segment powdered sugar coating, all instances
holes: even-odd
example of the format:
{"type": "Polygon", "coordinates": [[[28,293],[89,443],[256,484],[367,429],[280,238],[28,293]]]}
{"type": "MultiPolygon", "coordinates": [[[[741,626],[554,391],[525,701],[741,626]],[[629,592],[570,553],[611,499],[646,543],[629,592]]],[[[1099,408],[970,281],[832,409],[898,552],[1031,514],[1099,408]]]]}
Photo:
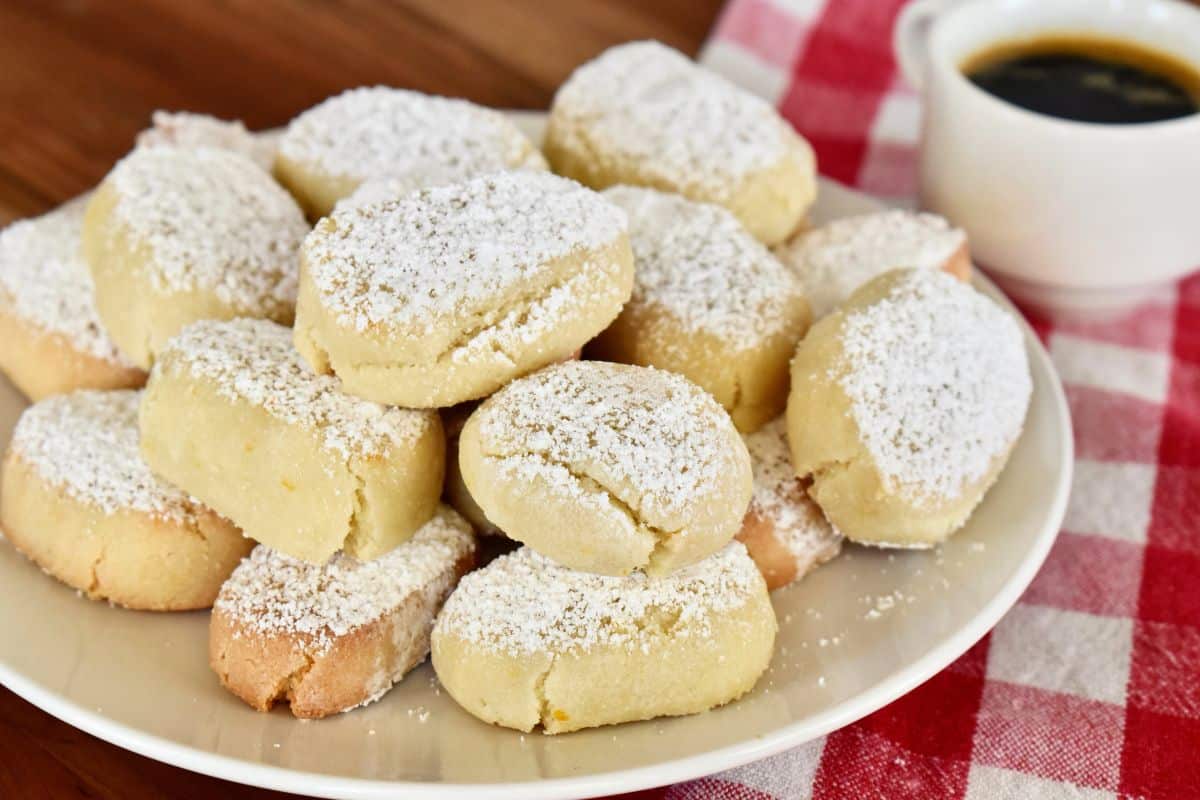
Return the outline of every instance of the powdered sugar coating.
{"type": "Polygon", "coordinates": [[[457,322],[457,317],[494,311],[499,299],[533,282],[545,282],[548,261],[610,245],[625,234],[627,223],[624,213],[597,194],[572,181],[547,173],[523,171],[496,174],[410,194],[398,200],[340,209],[320,223],[305,242],[305,265],[323,304],[341,325],[361,331],[371,327],[417,335],[457,322]]]}
{"type": "Polygon", "coordinates": [[[636,267],[632,303],[664,309],[689,332],[704,332],[727,341],[734,349],[749,349],[788,328],[794,320],[794,309],[802,298],[800,286],[794,276],[725,209],[715,205],[690,201],[678,195],[630,186],[608,188],[603,195],[626,212],[630,221],[630,236],[636,267]]]}
{"type": "Polygon", "coordinates": [[[226,121],[204,114],[158,110],[152,114],[152,127],[141,132],[137,138],[137,147],[175,146],[189,148],[208,147],[232,151],[248,157],[264,170],[271,170],[275,155],[276,144],[272,137],[266,137],[249,132],[241,121],[226,121]]]}
{"type": "Polygon", "coordinates": [[[1033,388],[1021,331],[1013,317],[983,295],[944,272],[928,270],[907,270],[876,279],[893,282],[884,298],[846,314],[842,330],[842,353],[832,372],[849,398],[854,421],[887,490],[902,494],[917,507],[932,507],[960,496],[964,488],[985,477],[1019,435],[1033,388]]]}
{"type": "Polygon", "coordinates": [[[213,381],[220,395],[232,401],[251,403],[284,422],[317,431],[324,447],[344,458],[382,455],[392,446],[410,444],[426,434],[436,420],[434,413],[389,407],[340,393],[337,378],[314,374],[292,345],[292,330],[268,320],[242,318],[230,321],[203,321],[194,323],[170,340],[155,367],[155,371],[170,371],[213,381]]]}
{"type": "Polygon", "coordinates": [[[553,121],[568,147],[579,152],[596,152],[595,142],[603,143],[603,150],[623,159],[635,160],[651,181],[705,192],[707,196],[724,197],[749,175],[775,167],[786,153],[793,134],[770,104],[697,65],[677,51],[651,40],[615,46],[576,70],[557,92],[553,106],[553,121]]]}
{"type": "Polygon", "coordinates": [[[174,521],[190,519],[197,503],[181,490],[154,475],[140,455],[137,416],[141,390],[97,391],[88,390],[50,397],[26,408],[13,431],[10,450],[42,478],[78,501],[89,504],[110,515],[123,511],[137,511],[174,521]]]}
{"type": "Polygon", "coordinates": [[[0,300],[11,313],[41,331],[62,336],[78,351],[123,367],[132,366],[119,352],[104,329],[96,307],[91,274],[80,253],[82,224],[87,201],[86,195],[40,217],[14,222],[0,233],[0,300]]]}
{"type": "Polygon", "coordinates": [[[899,268],[941,269],[966,242],[966,234],[939,215],[896,209],[842,218],[801,235],[776,249],[776,254],[798,277],[812,306],[814,318],[824,317],[860,286],[882,273],[899,268]]]}
{"type": "Polygon", "coordinates": [[[699,504],[740,472],[749,472],[748,457],[726,413],[709,394],[681,376],[657,369],[590,361],[573,361],[552,366],[507,385],[476,413],[480,416],[480,441],[485,454],[501,459],[496,467],[503,473],[520,480],[538,480],[580,502],[609,502],[604,495],[587,491],[576,476],[576,470],[585,472],[651,525],[662,526],[664,520],[687,520],[699,504]]]}
{"type": "Polygon", "coordinates": [[[414,592],[436,600],[448,594],[456,574],[456,565],[474,551],[474,539],[469,525],[455,512],[442,505],[434,515],[412,538],[381,557],[365,562],[340,552],[323,565],[314,565],[260,545],[242,562],[222,587],[213,608],[237,621],[243,629],[268,636],[295,635],[305,637],[308,650],[315,655],[327,652],[337,637],[344,636],[395,611],[414,592]]]}
{"type": "Polygon", "coordinates": [[[842,538],[827,520],[819,507],[808,495],[801,480],[795,474],[786,437],[786,417],[780,416],[755,433],[744,436],[753,469],[753,492],[748,512],[771,522],[776,539],[792,554],[799,569],[797,578],[814,565],[833,557],[840,549],[842,538]]]}
{"type": "Polygon", "coordinates": [[[761,577],[741,542],[733,542],[704,560],[655,579],[638,572],[626,577],[611,577],[567,569],[526,547],[492,561],[487,567],[465,576],[437,619],[434,636],[453,636],[490,650],[518,657],[542,653],[556,654],[584,653],[603,647],[618,647],[633,651],[648,648],[665,635],[677,638],[703,639],[711,634],[713,616],[741,608],[763,590],[761,577]],[[662,620],[671,620],[668,631],[663,631],[662,620]]]}
{"type": "Polygon", "coordinates": [[[419,185],[429,185],[423,181],[459,180],[487,173],[521,167],[544,168],[544,159],[523,134],[501,113],[461,100],[432,96],[411,91],[380,86],[351,89],[328,99],[293,119],[279,144],[279,155],[330,177],[358,181],[391,176],[419,185]]]}
{"type": "Polygon", "coordinates": [[[296,302],[299,247],[309,229],[302,213],[291,196],[251,160],[233,152],[213,148],[153,147],[137,149],[118,163],[106,180],[116,192],[115,219],[132,238],[131,246],[147,248],[152,285],[164,292],[208,291],[235,310],[249,314],[296,302]]]}

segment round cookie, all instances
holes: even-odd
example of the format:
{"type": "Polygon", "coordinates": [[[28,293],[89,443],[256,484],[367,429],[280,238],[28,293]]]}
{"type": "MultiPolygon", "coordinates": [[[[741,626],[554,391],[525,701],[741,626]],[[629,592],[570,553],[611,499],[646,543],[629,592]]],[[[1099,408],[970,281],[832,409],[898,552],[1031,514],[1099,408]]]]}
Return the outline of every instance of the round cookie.
{"type": "Polygon", "coordinates": [[[172,146],[190,148],[208,147],[232,151],[249,158],[265,171],[270,171],[275,160],[276,144],[273,135],[256,134],[248,131],[241,121],[227,121],[203,114],[157,110],[152,114],[152,126],[139,134],[136,143],[138,147],[172,146]]]}
{"type": "Polygon", "coordinates": [[[724,208],[651,189],[620,186],[607,189],[603,196],[627,212],[630,222],[630,237],[636,268],[632,296],[616,320],[589,347],[589,355],[606,360],[657,367],[684,375],[712,394],[727,410],[740,430],[750,433],[783,412],[788,392],[788,362],[809,324],[808,306],[796,278],[724,208]]]}
{"type": "Polygon", "coordinates": [[[432,662],[441,684],[466,711],[486,722],[529,732],[539,725],[551,734],[616,723],[701,712],[737,699],[753,687],[771,659],[777,625],[764,582],[742,544],[734,542],[702,561],[664,577],[655,578],[639,573],[620,579],[570,570],[524,547],[465,577],[437,620],[432,639],[432,662]]]}
{"type": "Polygon", "coordinates": [[[507,535],[570,568],[608,575],[625,575],[636,569],[658,576],[703,559],[726,544],[739,529],[751,492],[751,470],[746,448],[727,414],[708,394],[679,375],[649,368],[590,361],[558,364],[510,384],[484,402],[468,420],[459,438],[459,462],[467,489],[486,515],[507,535]]]}
{"type": "Polygon", "coordinates": [[[96,287],[96,303],[105,326],[123,353],[137,365],[148,369],[166,340],[193,320],[262,317],[290,324],[293,317],[299,247],[309,228],[293,199],[251,160],[233,152],[211,148],[153,147],[136,149],[117,164],[91,198],[84,222],[83,247],[96,287]]]}
{"type": "Polygon", "coordinates": [[[788,448],[785,417],[780,416],[755,433],[744,437],[751,459],[754,483],[753,494],[741,528],[736,538],[743,543],[763,575],[770,591],[802,579],[806,574],[837,555],[841,551],[842,537],[829,523],[821,510],[807,494],[807,481],[796,478],[788,448]]]}
{"type": "Polygon", "coordinates": [[[440,410],[447,441],[446,456],[446,474],[443,495],[444,501],[469,521],[476,533],[482,536],[504,536],[503,532],[489,519],[471,495],[463,478],[458,457],[459,435],[469,416],[479,404],[475,402],[471,402],[440,410]]]}
{"type": "Polygon", "coordinates": [[[313,220],[329,214],[338,200],[353,193],[365,180],[391,177],[414,189],[454,182],[493,172],[519,168],[546,169],[546,162],[538,150],[502,113],[461,100],[433,96],[411,91],[378,86],[353,89],[328,99],[297,116],[288,127],[280,142],[273,173],[294,195],[313,220]]]}
{"type": "Polygon", "coordinates": [[[786,240],[802,223],[816,196],[816,168],[813,150],[768,103],[694,63],[680,53],[656,42],[642,41],[615,46],[576,70],[554,97],[543,148],[554,171],[598,189],[622,183],[652,187],[723,206],[730,210],[754,236],[769,245],[786,240]]]}
{"type": "Polygon", "coordinates": [[[813,480],[810,493],[835,528],[852,541],[894,547],[931,547],[959,529],[997,477],[1021,431],[1032,388],[1022,332],[1012,316],[979,292],[941,271],[910,269],[887,272],[856,291],[839,309],[816,324],[798,347],[792,366],[792,386],[787,415],[788,436],[796,474],[813,480]]]}
{"type": "Polygon", "coordinates": [[[122,356],[103,328],[96,306],[91,276],[79,250],[86,198],[79,198],[41,217],[15,222],[0,232],[0,369],[31,400],[85,388],[102,389],[135,388],[145,383],[146,374],[122,356]]]}
{"type": "Polygon", "coordinates": [[[378,700],[427,656],[434,618],[460,578],[474,565],[475,543],[468,523],[444,505],[410,540],[377,559],[365,562],[340,553],[323,565],[313,565],[260,545],[233,573],[216,599],[210,624],[209,659],[223,686],[255,709],[266,712],[278,702],[286,702],[297,718],[317,718],[343,712],[378,700]]]}
{"type": "Polygon", "coordinates": [[[312,373],[291,344],[291,330],[265,319],[196,322],[169,341],[150,376],[140,414],[143,455],[154,470],[238,523],[249,537],[295,557],[321,565],[340,548],[363,561],[381,556],[412,536],[434,513],[443,486],[445,439],[437,412],[386,407],[341,393],[337,380],[312,373]]]}
{"type": "Polygon", "coordinates": [[[810,302],[815,320],[822,318],[850,296],[853,291],[878,275],[896,268],[913,268],[943,270],[964,281],[970,279],[971,265],[966,234],[936,214],[895,209],[837,219],[825,225],[802,233],[775,250],[776,255],[799,279],[810,302]]]}
{"type": "Polygon", "coordinates": [[[445,407],[487,396],[516,377],[565,358],[606,327],[617,315],[632,289],[633,267],[624,213],[596,193],[549,173],[518,170],[413,193],[399,200],[340,210],[320,222],[304,243],[295,334],[296,347],[316,372],[336,374],[346,392],[379,402],[415,408],[445,407]]]}
{"type": "Polygon", "coordinates": [[[3,465],[0,520],[6,538],[47,573],[92,598],[135,609],[163,611],[208,608],[229,574],[254,545],[232,524],[175,487],[154,476],[139,454],[136,416],[141,392],[125,391],[82,391],[48,398],[26,409],[16,426],[3,465]]]}

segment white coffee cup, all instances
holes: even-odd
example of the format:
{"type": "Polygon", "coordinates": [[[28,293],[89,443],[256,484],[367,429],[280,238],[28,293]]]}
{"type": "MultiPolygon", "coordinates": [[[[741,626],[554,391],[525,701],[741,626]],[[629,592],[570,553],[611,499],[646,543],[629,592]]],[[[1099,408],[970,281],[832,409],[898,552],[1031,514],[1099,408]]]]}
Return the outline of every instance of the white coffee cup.
{"type": "Polygon", "coordinates": [[[902,11],[895,29],[894,47],[905,77],[922,92],[925,103],[920,160],[920,202],[968,231],[973,255],[1014,297],[1056,312],[1093,313],[1121,308],[1200,267],[1200,114],[1166,121],[1137,124],[1098,124],[1070,121],[1032,112],[998,99],[972,84],[959,69],[963,61],[991,45],[1044,33],[1094,33],[1131,40],[1174,55],[1200,69],[1200,11],[1177,0],[917,0],[902,11]]]}

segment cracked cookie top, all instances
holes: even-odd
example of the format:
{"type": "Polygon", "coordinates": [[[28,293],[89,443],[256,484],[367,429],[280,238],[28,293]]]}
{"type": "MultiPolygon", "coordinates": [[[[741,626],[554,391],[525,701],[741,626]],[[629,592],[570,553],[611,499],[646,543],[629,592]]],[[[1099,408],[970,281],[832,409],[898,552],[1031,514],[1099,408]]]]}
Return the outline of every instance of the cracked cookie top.
{"type": "Polygon", "coordinates": [[[340,552],[323,565],[315,565],[260,545],[237,568],[223,586],[213,608],[237,621],[245,630],[264,635],[296,635],[306,637],[309,651],[316,655],[327,651],[335,640],[394,611],[414,592],[427,592],[444,597],[456,575],[455,566],[475,549],[470,526],[454,511],[443,505],[413,537],[384,556],[365,562],[340,552]]]}
{"type": "Polygon", "coordinates": [[[537,480],[582,502],[620,502],[643,523],[673,531],[687,524],[697,507],[740,473],[749,474],[749,458],[727,413],[711,396],[682,376],[652,368],[591,361],[572,361],[550,367],[512,383],[496,394],[476,412],[480,416],[479,437],[483,454],[498,459],[498,467],[525,481],[537,480]],[[607,491],[602,495],[587,489],[592,480],[607,491]]]}
{"type": "Polygon", "coordinates": [[[769,103],[698,65],[674,49],[650,40],[614,46],[576,70],[557,92],[553,102],[551,123],[572,149],[594,155],[598,146],[625,159],[635,159],[650,180],[700,190],[716,197],[727,193],[748,176],[775,167],[786,154],[793,134],[769,103]]]}
{"type": "Polygon", "coordinates": [[[154,475],[140,455],[137,417],[141,390],[83,391],[51,397],[28,407],[22,414],[13,432],[9,450],[44,480],[78,501],[92,505],[108,515],[124,511],[135,511],[174,521],[190,520],[198,502],[176,487],[154,475]]]}
{"type": "Polygon", "coordinates": [[[964,488],[985,477],[1019,435],[1032,389],[1023,336],[1013,316],[979,292],[942,271],[910,269],[887,273],[860,291],[884,291],[880,299],[854,308],[854,295],[842,321],[841,354],[829,372],[849,398],[851,415],[885,487],[920,507],[932,507],[960,496],[964,488]]]}
{"type": "MultiPolygon", "coordinates": [[[[395,200],[358,206],[343,206],[320,223],[304,242],[304,265],[323,307],[343,328],[403,331],[407,336],[431,333],[448,325],[486,327],[514,296],[567,278],[553,274],[548,262],[614,245],[626,235],[627,221],[624,213],[596,193],[572,181],[546,173],[525,171],[496,174],[414,193],[395,200]]],[[[588,259],[583,258],[579,270],[588,269],[588,259]]]]}
{"type": "Polygon", "coordinates": [[[288,127],[279,144],[279,155],[330,177],[362,180],[393,175],[413,182],[459,180],[481,174],[520,167],[545,167],[540,153],[503,114],[462,100],[433,96],[407,90],[379,86],[354,88],[328,99],[297,116],[288,127]]]}
{"type": "Polygon", "coordinates": [[[114,192],[113,218],[130,238],[128,247],[147,249],[149,277],[155,287],[164,292],[209,291],[223,303],[249,314],[269,306],[295,303],[297,274],[296,257],[308,227],[301,210],[289,194],[249,158],[224,149],[156,146],[136,149],[119,162],[104,181],[114,192]]]}
{"type": "Polygon", "coordinates": [[[723,207],[688,200],[679,195],[630,186],[617,186],[604,191],[604,196],[626,212],[630,221],[630,237],[636,265],[632,303],[647,307],[658,307],[674,317],[686,332],[706,332],[727,342],[735,349],[750,349],[795,324],[796,306],[802,302],[801,288],[796,278],[723,207]]]}
{"type": "Polygon", "coordinates": [[[800,235],[787,244],[775,249],[778,256],[798,277],[812,305],[814,319],[829,313],[857,288],[883,272],[897,268],[940,269],[966,243],[966,233],[935,214],[896,209],[842,218],[800,235]]]}
{"type": "Polygon", "coordinates": [[[710,635],[713,615],[736,610],[764,589],[762,578],[742,543],[734,541],[706,559],[660,578],[634,573],[626,577],[604,576],[568,569],[526,547],[492,561],[488,566],[465,576],[439,616],[434,634],[453,636],[497,652],[519,657],[539,653],[562,654],[588,651],[603,647],[646,648],[665,637],[702,639],[710,635]]]}
{"type": "Polygon", "coordinates": [[[277,419],[317,431],[324,447],[344,458],[382,455],[392,446],[416,441],[438,422],[436,412],[389,407],[341,393],[338,379],[313,373],[293,346],[291,329],[267,320],[245,318],[229,321],[208,320],[194,323],[168,341],[153,370],[172,371],[213,381],[222,397],[258,406],[277,419]]]}
{"type": "Polygon", "coordinates": [[[11,312],[27,323],[47,333],[63,336],[76,350],[114,364],[132,366],[119,352],[104,329],[95,303],[94,288],[90,272],[80,252],[83,220],[88,198],[84,195],[43,216],[16,222],[0,231],[0,282],[5,304],[11,306],[11,312]]]}

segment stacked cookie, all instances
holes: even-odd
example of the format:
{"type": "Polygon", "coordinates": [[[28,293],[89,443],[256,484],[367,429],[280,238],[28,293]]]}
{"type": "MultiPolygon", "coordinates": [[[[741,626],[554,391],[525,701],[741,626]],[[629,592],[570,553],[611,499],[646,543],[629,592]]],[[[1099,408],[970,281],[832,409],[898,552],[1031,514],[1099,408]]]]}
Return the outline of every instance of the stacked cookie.
{"type": "Polygon", "coordinates": [[[468,103],[382,87],[351,90],[299,115],[278,138],[198,115],[162,113],[90,196],[0,234],[0,366],[31,399],[5,457],[0,519],[8,539],[45,570],[88,596],[139,609],[213,608],[208,658],[222,685],[257,710],[285,701],[297,717],[322,717],[376,700],[430,653],[441,683],[466,710],[491,724],[550,733],[709,709],[749,692],[770,661],[777,625],[768,594],[838,554],[845,540],[878,546],[929,547],[959,529],[996,477],[1020,431],[1031,387],[1020,332],[1011,318],[968,286],[966,236],[935,216],[894,211],[807,227],[817,185],[812,151],[769,106],[655,42],[618,46],[578,70],[556,95],[543,155],[501,114],[468,103]],[[523,545],[477,570],[476,532],[502,535],[523,545]]]}

